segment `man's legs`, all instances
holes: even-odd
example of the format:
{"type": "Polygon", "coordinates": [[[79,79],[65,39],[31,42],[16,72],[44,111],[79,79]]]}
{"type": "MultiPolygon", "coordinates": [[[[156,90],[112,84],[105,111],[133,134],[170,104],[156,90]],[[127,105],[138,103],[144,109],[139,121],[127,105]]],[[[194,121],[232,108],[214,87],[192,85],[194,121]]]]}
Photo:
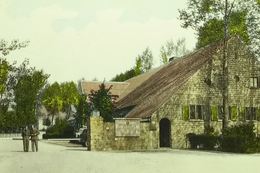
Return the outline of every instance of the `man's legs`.
{"type": "Polygon", "coordinates": [[[38,140],[35,141],[36,152],[38,152],[38,140]]]}
{"type": "Polygon", "coordinates": [[[28,152],[29,152],[29,139],[25,139],[25,151],[28,152]]]}
{"type": "Polygon", "coordinates": [[[23,139],[23,150],[25,153],[26,149],[26,142],[24,138],[23,139]]]}
{"type": "Polygon", "coordinates": [[[32,151],[35,152],[35,140],[32,140],[31,143],[32,147],[32,151]]]}

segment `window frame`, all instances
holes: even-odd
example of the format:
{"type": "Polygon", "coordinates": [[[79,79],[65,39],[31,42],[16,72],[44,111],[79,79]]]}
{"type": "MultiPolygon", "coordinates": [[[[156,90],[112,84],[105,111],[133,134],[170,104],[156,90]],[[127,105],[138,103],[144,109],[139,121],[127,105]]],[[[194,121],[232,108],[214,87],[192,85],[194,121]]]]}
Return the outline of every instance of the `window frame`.
{"type": "Polygon", "coordinates": [[[189,105],[189,120],[192,120],[203,121],[204,119],[203,109],[204,105],[196,105],[192,104],[194,105],[189,105]]]}
{"type": "Polygon", "coordinates": [[[245,107],[245,120],[248,121],[257,121],[257,107],[245,107]]]}
{"type": "Polygon", "coordinates": [[[250,77],[249,82],[249,86],[251,89],[255,89],[258,88],[258,77],[250,77]]]}

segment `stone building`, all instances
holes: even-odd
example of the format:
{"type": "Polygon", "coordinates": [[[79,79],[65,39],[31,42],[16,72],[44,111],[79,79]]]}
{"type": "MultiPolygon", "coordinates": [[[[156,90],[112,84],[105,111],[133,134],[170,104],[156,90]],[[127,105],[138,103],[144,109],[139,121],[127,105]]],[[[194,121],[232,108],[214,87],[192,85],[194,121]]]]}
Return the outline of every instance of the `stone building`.
{"type": "MultiPolygon", "coordinates": [[[[122,118],[115,119],[115,122],[108,123],[103,121],[101,117],[91,117],[89,123],[90,128],[89,135],[89,146],[91,150],[122,150],[156,149],[161,147],[180,148],[187,148],[186,133],[204,133],[205,123],[213,127],[216,133],[220,133],[222,125],[222,98],[221,94],[222,78],[221,63],[223,44],[224,43],[220,42],[209,45],[181,58],[175,60],[166,65],[162,66],[147,73],[136,77],[127,81],[129,89],[126,87],[124,95],[120,97],[116,104],[118,113],[122,118]]],[[[238,37],[233,37],[228,42],[228,71],[229,115],[229,124],[233,124],[251,120],[255,123],[257,132],[259,124],[257,120],[260,116],[259,66],[257,61],[250,53],[242,41],[238,37]]]]}

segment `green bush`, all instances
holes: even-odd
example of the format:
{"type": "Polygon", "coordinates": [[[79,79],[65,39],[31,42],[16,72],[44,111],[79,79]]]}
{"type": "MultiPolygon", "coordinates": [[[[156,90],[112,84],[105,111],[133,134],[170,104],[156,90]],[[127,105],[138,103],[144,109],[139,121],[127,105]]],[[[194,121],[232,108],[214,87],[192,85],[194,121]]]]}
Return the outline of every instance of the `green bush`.
{"type": "Polygon", "coordinates": [[[220,142],[221,150],[226,152],[245,153],[250,153],[255,152],[258,150],[256,134],[254,132],[254,124],[252,123],[244,123],[242,124],[241,124],[233,126],[227,128],[222,131],[222,136],[220,142]]]}
{"type": "Polygon", "coordinates": [[[218,137],[210,134],[198,134],[190,133],[186,135],[187,138],[190,144],[190,147],[193,149],[197,149],[210,150],[214,150],[218,143],[218,137]]]}
{"type": "Polygon", "coordinates": [[[52,138],[71,138],[75,137],[74,128],[68,124],[68,122],[66,120],[56,119],[56,123],[55,125],[51,127],[46,130],[46,134],[43,135],[44,140],[45,139],[52,138]]]}

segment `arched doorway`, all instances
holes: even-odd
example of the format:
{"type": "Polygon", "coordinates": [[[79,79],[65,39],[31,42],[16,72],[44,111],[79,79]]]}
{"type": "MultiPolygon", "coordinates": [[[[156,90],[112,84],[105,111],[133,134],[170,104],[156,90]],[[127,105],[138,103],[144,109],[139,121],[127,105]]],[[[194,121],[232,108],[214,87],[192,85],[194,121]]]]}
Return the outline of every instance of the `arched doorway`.
{"type": "Polygon", "coordinates": [[[160,120],[160,125],[159,123],[160,129],[160,147],[171,147],[171,123],[169,119],[165,118],[164,118],[160,120]]]}

